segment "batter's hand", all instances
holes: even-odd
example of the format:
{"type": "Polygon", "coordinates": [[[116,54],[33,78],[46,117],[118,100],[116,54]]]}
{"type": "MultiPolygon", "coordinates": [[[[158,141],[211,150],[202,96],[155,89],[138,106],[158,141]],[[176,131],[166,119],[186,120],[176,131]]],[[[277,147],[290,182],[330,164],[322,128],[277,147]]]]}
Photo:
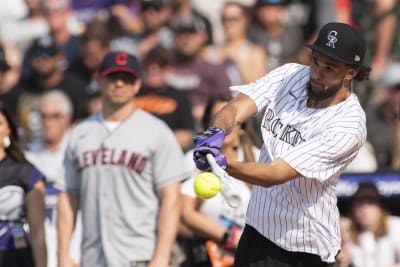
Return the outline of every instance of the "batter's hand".
{"type": "Polygon", "coordinates": [[[197,168],[202,171],[211,169],[206,157],[206,155],[210,153],[213,155],[218,165],[224,169],[226,169],[227,162],[225,157],[220,151],[224,141],[225,135],[222,129],[217,127],[213,126],[207,129],[207,130],[203,132],[197,133],[193,136],[194,148],[193,159],[195,163],[197,168]]]}

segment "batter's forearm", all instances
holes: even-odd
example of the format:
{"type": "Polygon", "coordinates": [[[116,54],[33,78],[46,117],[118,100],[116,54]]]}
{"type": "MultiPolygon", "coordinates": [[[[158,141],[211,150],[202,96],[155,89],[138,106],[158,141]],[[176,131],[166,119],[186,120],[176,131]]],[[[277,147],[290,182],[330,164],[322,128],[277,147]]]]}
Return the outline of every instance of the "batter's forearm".
{"type": "Polygon", "coordinates": [[[76,214],[78,207],[78,196],[71,195],[65,192],[60,192],[58,199],[58,206],[57,229],[57,244],[58,252],[57,250],[58,259],[59,263],[64,259],[69,257],[69,249],[70,243],[74,228],[76,214]]]}
{"type": "Polygon", "coordinates": [[[212,120],[212,125],[221,128],[224,132],[226,136],[231,132],[233,128],[240,125],[257,112],[257,107],[253,100],[248,96],[243,94],[239,94],[219,111],[216,114],[212,120]]]}
{"type": "Polygon", "coordinates": [[[281,159],[277,159],[270,163],[266,163],[248,162],[244,163],[235,161],[229,161],[228,159],[227,171],[231,176],[243,181],[254,185],[258,185],[268,187],[284,183],[295,178],[299,176],[296,170],[289,165],[281,159]]]}

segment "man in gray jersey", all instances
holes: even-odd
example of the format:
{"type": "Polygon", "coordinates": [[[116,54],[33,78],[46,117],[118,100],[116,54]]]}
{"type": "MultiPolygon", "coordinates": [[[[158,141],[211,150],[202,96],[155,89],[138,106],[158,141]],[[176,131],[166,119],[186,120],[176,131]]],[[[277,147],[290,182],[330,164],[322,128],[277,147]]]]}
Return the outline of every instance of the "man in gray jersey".
{"type": "Polygon", "coordinates": [[[202,133],[194,135],[194,160],[198,168],[204,170],[210,168],[204,155],[212,152],[218,164],[232,176],[254,185],[246,216],[246,225],[235,256],[235,267],[252,266],[332,266],[340,247],[339,214],[336,204],[336,185],[342,171],[354,158],[365,141],[366,137],[365,115],[356,95],[350,90],[353,80],[360,81],[367,79],[371,68],[362,64],[365,51],[365,43],[359,32],[347,24],[337,23],[328,23],[322,27],[314,44],[309,46],[312,50],[312,60],[308,66],[290,63],[275,69],[254,83],[231,88],[241,92],[213,118],[213,127],[202,133]],[[261,131],[264,143],[257,163],[242,163],[228,160],[219,152],[224,138],[235,127],[257,113],[264,110],[261,131]]]}
{"type": "Polygon", "coordinates": [[[172,132],[165,123],[134,106],[133,100],[141,85],[140,67],[136,58],[124,52],[111,52],[104,57],[99,73],[99,83],[102,93],[103,111],[92,116],[79,124],[72,130],[64,161],[65,179],[59,187],[63,192],[59,194],[58,235],[58,267],[68,267],[73,266],[68,255],[68,249],[74,224],[76,212],[79,206],[82,212],[82,222],[81,267],[88,267],[168,267],[171,249],[175,240],[179,218],[179,203],[180,181],[189,176],[189,172],[182,168],[183,154],[172,132]]]}

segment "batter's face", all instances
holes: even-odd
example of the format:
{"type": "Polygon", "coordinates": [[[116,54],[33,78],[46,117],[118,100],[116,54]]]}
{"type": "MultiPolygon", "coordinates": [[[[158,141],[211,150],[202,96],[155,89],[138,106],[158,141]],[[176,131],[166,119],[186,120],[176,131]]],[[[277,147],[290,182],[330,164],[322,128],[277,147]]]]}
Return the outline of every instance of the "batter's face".
{"type": "Polygon", "coordinates": [[[141,80],[131,74],[124,72],[114,72],[100,79],[100,86],[102,89],[102,93],[105,103],[109,104],[113,106],[121,106],[132,102],[135,96],[139,90],[141,85],[141,80]]]}
{"type": "Polygon", "coordinates": [[[334,96],[344,87],[345,81],[349,85],[351,81],[354,77],[356,73],[355,69],[345,64],[326,56],[316,52],[313,52],[311,61],[310,66],[310,83],[308,89],[308,94],[310,98],[319,101],[325,100],[334,96]]]}

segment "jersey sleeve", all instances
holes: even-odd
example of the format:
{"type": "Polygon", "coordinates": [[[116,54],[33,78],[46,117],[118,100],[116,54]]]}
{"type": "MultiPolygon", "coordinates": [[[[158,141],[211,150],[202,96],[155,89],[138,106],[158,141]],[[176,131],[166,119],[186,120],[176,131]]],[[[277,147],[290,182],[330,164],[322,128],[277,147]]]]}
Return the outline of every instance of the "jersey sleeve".
{"type": "Polygon", "coordinates": [[[45,179],[45,177],[43,173],[42,173],[35,167],[31,164],[29,163],[27,167],[27,171],[23,178],[25,186],[25,191],[28,192],[29,192],[35,187],[36,183],[42,180],[44,181],[45,179]]]}
{"type": "Polygon", "coordinates": [[[163,126],[158,132],[157,144],[152,158],[153,162],[153,168],[155,180],[155,188],[158,189],[167,184],[178,181],[182,181],[190,176],[190,172],[184,163],[184,156],[182,150],[179,145],[172,131],[168,127],[167,125],[163,124],[163,126]]]}
{"type": "Polygon", "coordinates": [[[356,136],[346,133],[337,132],[335,133],[327,133],[315,138],[309,140],[296,146],[279,157],[296,170],[301,176],[308,178],[313,178],[322,182],[340,173],[354,158],[357,154],[363,142],[359,140],[356,136]]]}
{"type": "Polygon", "coordinates": [[[230,87],[232,91],[242,93],[250,97],[255,103],[259,112],[262,110],[273,100],[279,97],[286,91],[282,90],[288,79],[301,68],[304,68],[304,66],[297,64],[286,64],[273,70],[263,77],[257,80],[256,82],[244,85],[234,86],[230,87]]]}
{"type": "Polygon", "coordinates": [[[71,136],[64,155],[64,159],[62,168],[61,172],[63,177],[55,182],[55,187],[61,191],[74,192],[79,192],[80,186],[76,162],[75,159],[75,151],[74,147],[73,136],[71,136]]]}

